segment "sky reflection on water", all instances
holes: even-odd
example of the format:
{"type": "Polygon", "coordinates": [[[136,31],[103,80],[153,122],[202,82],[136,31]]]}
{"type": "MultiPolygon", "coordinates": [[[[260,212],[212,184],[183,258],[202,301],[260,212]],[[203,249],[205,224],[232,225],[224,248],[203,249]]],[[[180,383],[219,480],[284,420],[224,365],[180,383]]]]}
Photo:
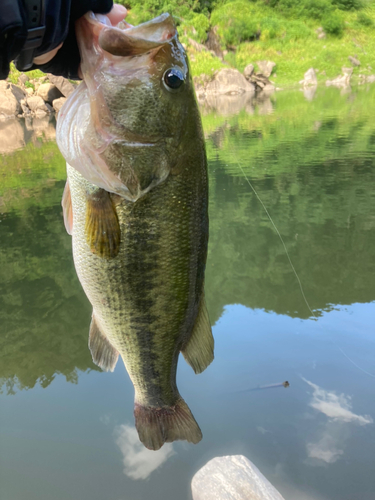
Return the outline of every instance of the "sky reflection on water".
{"type": "Polygon", "coordinates": [[[374,101],[360,89],[350,97],[319,89],[311,103],[298,93],[281,94],[260,105],[224,117],[208,111],[204,116],[210,170],[210,246],[206,277],[206,295],[216,343],[214,364],[197,377],[181,358],[178,369],[178,386],[203,431],[203,441],[195,446],[180,442],[165,445],[158,453],[148,451],[139,443],[133,423],[133,388],[121,362],[112,375],[100,372],[91,361],[87,340],[91,311],[74,272],[70,238],[64,231],[60,203],[65,177],[64,165],[53,142],[42,142],[40,130],[26,148],[2,158],[0,200],[0,381],[4,387],[0,399],[0,500],[64,500],[71,498],[96,500],[191,499],[190,482],[195,472],[214,456],[239,453],[247,456],[288,500],[374,500],[375,483],[375,372],[374,301],[375,203],[375,130],[373,122],[374,101]],[[318,319],[312,319],[281,243],[238,167],[239,162],[264,202],[284,240],[303,287],[308,303],[318,319]],[[250,389],[287,381],[291,387],[255,391],[250,389]]]}

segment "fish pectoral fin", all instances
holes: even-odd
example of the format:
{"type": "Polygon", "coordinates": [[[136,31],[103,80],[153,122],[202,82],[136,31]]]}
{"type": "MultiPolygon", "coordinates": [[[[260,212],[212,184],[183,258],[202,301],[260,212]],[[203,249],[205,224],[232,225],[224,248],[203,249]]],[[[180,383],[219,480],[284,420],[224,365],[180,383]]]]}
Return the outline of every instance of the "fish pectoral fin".
{"type": "Polygon", "coordinates": [[[108,339],[101,331],[96,321],[94,314],[93,313],[90,327],[89,340],[89,347],[94,363],[105,371],[109,371],[113,372],[117,362],[119,354],[117,350],[111,344],[108,339]]]}
{"type": "Polygon", "coordinates": [[[211,326],[205,301],[204,295],[202,295],[198,313],[191,337],[181,351],[188,364],[192,367],[196,374],[203,372],[214,359],[214,339],[212,333],[211,326]]]}
{"type": "Polygon", "coordinates": [[[68,234],[72,236],[73,226],[73,214],[71,197],[69,181],[67,179],[65,186],[63,194],[61,203],[63,210],[63,214],[65,227],[68,234]]]}
{"type": "Polygon", "coordinates": [[[93,253],[103,258],[113,258],[117,256],[120,246],[121,232],[115,206],[112,201],[110,194],[99,187],[94,193],[88,194],[87,199],[87,205],[85,231],[88,245],[93,253]]]}

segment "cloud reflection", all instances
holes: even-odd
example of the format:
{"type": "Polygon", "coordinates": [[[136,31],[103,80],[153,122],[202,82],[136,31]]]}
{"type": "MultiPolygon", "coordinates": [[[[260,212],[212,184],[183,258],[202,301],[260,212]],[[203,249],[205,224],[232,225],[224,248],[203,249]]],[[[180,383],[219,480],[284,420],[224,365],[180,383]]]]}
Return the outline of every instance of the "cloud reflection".
{"type": "Polygon", "coordinates": [[[115,440],[123,455],[124,474],[135,480],[139,480],[148,478],[150,474],[164,463],[170,457],[175,454],[172,443],[165,443],[161,449],[157,451],[152,451],[145,448],[139,440],[138,433],[134,427],[127,425],[120,425],[115,427],[115,440]]]}
{"type": "Polygon", "coordinates": [[[344,453],[344,446],[349,434],[348,424],[357,424],[363,426],[373,423],[372,417],[368,415],[357,415],[352,410],[351,397],[342,393],[338,394],[332,391],[328,391],[305,379],[303,379],[313,390],[312,397],[309,406],[322,413],[328,417],[328,420],[320,431],[315,441],[306,444],[308,457],[312,459],[330,464],[336,462],[344,453]]]}

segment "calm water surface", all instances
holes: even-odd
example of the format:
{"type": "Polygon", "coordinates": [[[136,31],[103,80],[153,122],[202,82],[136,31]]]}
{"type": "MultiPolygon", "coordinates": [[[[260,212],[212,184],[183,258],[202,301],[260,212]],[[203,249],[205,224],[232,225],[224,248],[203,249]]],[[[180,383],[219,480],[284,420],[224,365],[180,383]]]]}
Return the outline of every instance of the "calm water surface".
{"type": "Polygon", "coordinates": [[[283,92],[259,102],[214,102],[202,109],[209,161],[210,185],[210,243],[206,277],[206,295],[216,343],[215,362],[197,377],[181,358],[178,371],[178,385],[202,429],[204,438],[197,446],[181,442],[166,445],[158,452],[147,451],[138,441],[133,420],[133,388],[121,361],[113,374],[102,373],[92,362],[87,346],[91,310],[73,269],[70,237],[65,233],[60,205],[66,169],[55,144],[53,123],[43,120],[32,123],[12,122],[0,123],[0,337],[0,500],[140,500],[191,499],[190,483],[194,473],[212,457],[240,453],[251,459],[287,500],[375,500],[375,283],[375,88],[361,87],[343,95],[336,89],[319,89],[313,99],[298,92],[283,92]],[[251,186],[265,205],[281,235],[301,283],[308,306],[281,242],[251,186]],[[251,389],[288,380],[291,386],[255,391],[251,389]]]}

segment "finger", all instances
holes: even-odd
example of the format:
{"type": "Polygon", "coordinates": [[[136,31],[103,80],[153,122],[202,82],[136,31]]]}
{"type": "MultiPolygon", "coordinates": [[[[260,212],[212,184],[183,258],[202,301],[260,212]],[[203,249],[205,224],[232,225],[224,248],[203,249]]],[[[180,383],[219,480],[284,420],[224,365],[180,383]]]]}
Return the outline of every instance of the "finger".
{"type": "Polygon", "coordinates": [[[112,10],[107,14],[106,14],[109,19],[110,20],[112,25],[115,26],[120,22],[124,20],[127,14],[127,9],[123,6],[119,4],[114,4],[112,10]]]}
{"type": "Polygon", "coordinates": [[[44,64],[48,62],[57,54],[58,50],[62,47],[63,43],[60,44],[60,45],[51,51],[36,57],[33,59],[33,63],[39,65],[44,64]]]}

